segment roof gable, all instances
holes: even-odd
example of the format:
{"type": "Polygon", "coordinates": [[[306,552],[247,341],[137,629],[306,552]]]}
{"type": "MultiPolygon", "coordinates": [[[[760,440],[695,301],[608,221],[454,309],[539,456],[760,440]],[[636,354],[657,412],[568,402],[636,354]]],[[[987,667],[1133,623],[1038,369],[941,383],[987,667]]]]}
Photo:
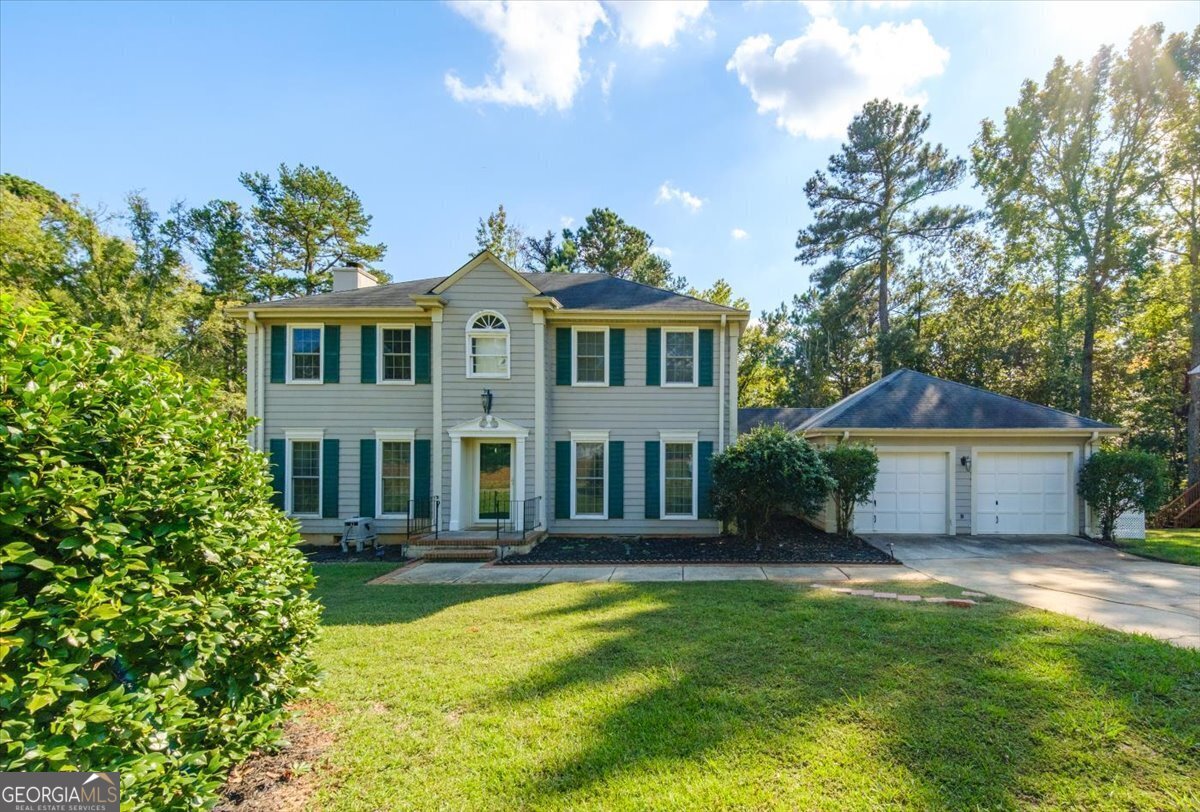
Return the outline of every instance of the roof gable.
{"type": "Polygon", "coordinates": [[[1088,431],[1113,430],[1111,425],[1045,406],[907,369],[900,369],[860,390],[811,418],[801,426],[804,431],[827,429],[863,429],[1044,430],[1048,429],[1088,431]]]}
{"type": "Polygon", "coordinates": [[[507,264],[488,249],[484,249],[462,266],[451,274],[440,281],[430,292],[434,294],[441,294],[450,288],[463,278],[479,267],[490,261],[504,271],[530,293],[535,294],[541,294],[540,290],[520,273],[507,264]]]}

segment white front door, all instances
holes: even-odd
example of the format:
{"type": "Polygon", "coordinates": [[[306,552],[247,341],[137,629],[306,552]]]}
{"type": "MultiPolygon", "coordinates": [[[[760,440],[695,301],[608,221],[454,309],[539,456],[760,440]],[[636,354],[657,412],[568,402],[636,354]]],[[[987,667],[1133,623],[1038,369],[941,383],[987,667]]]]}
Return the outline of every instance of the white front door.
{"type": "Polygon", "coordinates": [[[1070,454],[1063,452],[1007,452],[979,452],[974,462],[975,492],[975,518],[973,532],[977,534],[1066,534],[1070,532],[1069,521],[1071,499],[1069,490],[1070,454]]]}
{"type": "Polygon", "coordinates": [[[947,532],[947,454],[943,452],[899,452],[879,451],[879,468],[874,492],[867,501],[855,507],[854,533],[943,534],[947,532]]]}

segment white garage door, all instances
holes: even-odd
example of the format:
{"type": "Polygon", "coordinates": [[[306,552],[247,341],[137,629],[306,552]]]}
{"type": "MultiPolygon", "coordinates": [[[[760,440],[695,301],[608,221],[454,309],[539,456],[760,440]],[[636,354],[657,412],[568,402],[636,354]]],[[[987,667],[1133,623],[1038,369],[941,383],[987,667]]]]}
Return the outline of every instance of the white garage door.
{"type": "Polygon", "coordinates": [[[940,452],[897,452],[879,451],[879,469],[874,492],[869,500],[856,506],[854,528],[857,533],[939,534],[947,532],[947,454],[940,452]]]}
{"type": "Polygon", "coordinates": [[[1070,495],[1069,488],[1070,454],[1057,452],[979,452],[973,466],[975,481],[975,521],[973,529],[976,534],[1069,534],[1070,495]]]}

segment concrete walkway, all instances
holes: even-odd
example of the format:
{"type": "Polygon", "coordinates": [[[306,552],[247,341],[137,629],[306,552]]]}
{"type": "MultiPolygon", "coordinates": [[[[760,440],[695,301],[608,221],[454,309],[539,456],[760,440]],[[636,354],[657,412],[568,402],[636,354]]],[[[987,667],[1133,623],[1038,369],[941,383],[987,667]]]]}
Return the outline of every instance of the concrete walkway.
{"type": "Polygon", "coordinates": [[[884,550],[892,542],[896,557],[908,567],[937,580],[1082,619],[1127,632],[1144,633],[1185,647],[1200,648],[1200,568],[1152,561],[1072,537],[1043,537],[867,536],[871,543],[884,550]]]}
{"type": "Polygon", "coordinates": [[[757,580],[843,583],[851,581],[928,580],[925,576],[905,567],[892,565],[796,565],[581,565],[577,566],[499,565],[472,563],[417,562],[372,580],[372,584],[518,584],[577,582],[659,582],[757,580]]]}

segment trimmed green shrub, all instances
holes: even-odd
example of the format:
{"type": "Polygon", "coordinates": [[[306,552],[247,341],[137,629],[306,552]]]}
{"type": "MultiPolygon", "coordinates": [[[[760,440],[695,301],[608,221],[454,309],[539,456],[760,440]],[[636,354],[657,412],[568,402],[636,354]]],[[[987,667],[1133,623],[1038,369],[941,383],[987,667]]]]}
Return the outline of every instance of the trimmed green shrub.
{"type": "Polygon", "coordinates": [[[126,809],[189,809],[211,804],[229,766],[273,739],[283,708],[316,674],[309,652],[319,623],[319,607],[310,597],[312,570],[298,549],[296,526],[272,506],[266,460],[246,445],[247,422],[227,419],[214,385],[185,380],[172,364],[147,357],[123,355],[88,329],[59,324],[44,305],[20,306],[12,295],[0,291],[0,638],[0,769],[11,771],[119,770],[126,809]]]}
{"type": "Polygon", "coordinates": [[[1167,494],[1166,463],[1159,457],[1146,452],[1131,450],[1102,450],[1092,455],[1082,464],[1077,489],[1080,495],[1096,512],[1100,520],[1102,539],[1111,542],[1116,521],[1125,512],[1137,510],[1150,514],[1161,505],[1167,494]]]}
{"type": "Polygon", "coordinates": [[[823,448],[819,453],[835,483],[832,492],[836,516],[837,534],[849,535],[852,529],[855,506],[869,497],[873,491],[878,473],[879,459],[874,449],[863,445],[841,443],[823,448]]]}
{"type": "Polygon", "coordinates": [[[810,516],[822,507],[834,483],[816,451],[805,439],[778,426],[758,426],[712,459],[712,499],[717,515],[725,521],[735,520],[742,535],[750,539],[758,539],[763,528],[775,514],[786,511],[810,516]]]}

